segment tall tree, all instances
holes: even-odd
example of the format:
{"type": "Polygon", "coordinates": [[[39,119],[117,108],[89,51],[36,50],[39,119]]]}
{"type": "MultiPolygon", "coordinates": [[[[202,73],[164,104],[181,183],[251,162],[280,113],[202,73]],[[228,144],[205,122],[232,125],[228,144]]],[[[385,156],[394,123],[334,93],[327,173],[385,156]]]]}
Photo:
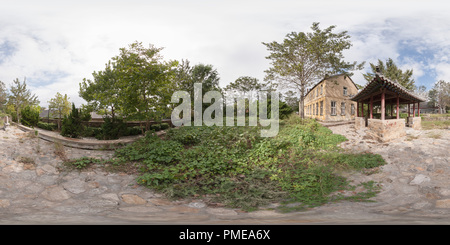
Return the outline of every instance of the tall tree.
{"type": "Polygon", "coordinates": [[[16,78],[11,85],[10,90],[10,94],[7,102],[13,106],[16,113],[17,122],[20,122],[20,112],[25,106],[30,105],[37,105],[39,104],[39,100],[38,100],[36,95],[35,94],[31,94],[31,92],[27,87],[26,83],[26,79],[24,79],[23,83],[20,82],[18,78],[16,78]]]}
{"type": "Polygon", "coordinates": [[[397,82],[407,89],[413,91],[416,89],[415,82],[412,76],[413,74],[413,70],[409,69],[403,72],[394,62],[390,57],[385,63],[378,59],[378,64],[374,64],[370,63],[370,68],[371,66],[372,73],[369,72],[363,75],[365,79],[369,82],[374,78],[377,67],[379,68],[381,74],[392,80],[397,82]]]}
{"type": "Polygon", "coordinates": [[[218,71],[211,65],[199,64],[191,66],[189,61],[183,60],[179,65],[176,72],[175,79],[176,89],[178,90],[185,91],[189,93],[192,100],[194,97],[194,84],[199,82],[202,86],[202,98],[209,91],[218,91],[222,93],[222,89],[220,88],[219,83],[220,79],[218,71]]]}
{"type": "Polygon", "coordinates": [[[106,117],[110,113],[113,121],[117,113],[121,111],[121,107],[123,99],[124,98],[120,98],[123,85],[118,73],[117,69],[114,68],[110,60],[105,66],[105,70],[101,71],[94,71],[92,74],[93,80],[88,79],[84,78],[82,83],[80,83],[80,88],[79,95],[84,99],[98,110],[103,109],[106,113],[106,117]]]}
{"type": "Polygon", "coordinates": [[[48,101],[49,105],[49,114],[51,110],[52,109],[56,110],[58,117],[58,130],[62,129],[61,128],[61,121],[63,117],[69,114],[71,109],[71,105],[69,101],[69,98],[66,93],[64,96],[58,92],[57,93],[54,98],[50,99],[50,101],[48,101]]]}
{"type": "Polygon", "coordinates": [[[112,59],[114,64],[114,68],[117,72],[121,91],[119,93],[122,104],[121,104],[123,115],[130,116],[146,121],[146,128],[149,129],[151,119],[159,119],[168,109],[173,89],[173,82],[175,74],[175,69],[178,65],[178,61],[164,61],[160,52],[163,48],[158,48],[151,44],[147,49],[140,42],[134,42],[127,48],[120,49],[120,54],[112,59]]]}
{"type": "Polygon", "coordinates": [[[8,94],[7,93],[5,84],[1,81],[0,82],[0,111],[4,110],[6,106],[7,98],[8,94]]]}
{"type": "Polygon", "coordinates": [[[245,97],[246,96],[252,96],[254,92],[258,93],[262,88],[264,86],[260,83],[259,83],[258,79],[253,77],[247,76],[241,76],[233,82],[232,82],[224,88],[227,91],[231,91],[236,92],[245,97]]]}
{"type": "Polygon", "coordinates": [[[287,34],[283,42],[279,43],[275,41],[270,43],[263,43],[267,48],[270,53],[266,58],[272,61],[271,66],[266,72],[265,81],[274,80],[284,89],[292,89],[300,93],[300,104],[299,113],[302,118],[304,117],[303,103],[307,88],[327,74],[342,73],[350,75],[352,70],[359,70],[363,68],[364,63],[358,64],[355,62],[352,63],[344,61],[343,52],[351,47],[350,36],[344,31],[337,33],[332,32],[337,26],[331,26],[323,30],[319,29],[319,23],[316,22],[311,25],[312,32],[307,33],[301,32],[298,33],[294,32],[287,34]]]}
{"type": "Polygon", "coordinates": [[[433,104],[439,108],[439,113],[446,113],[446,110],[447,106],[450,106],[450,83],[443,80],[439,80],[439,81],[435,83],[433,88],[429,92],[429,103],[433,104]]]}

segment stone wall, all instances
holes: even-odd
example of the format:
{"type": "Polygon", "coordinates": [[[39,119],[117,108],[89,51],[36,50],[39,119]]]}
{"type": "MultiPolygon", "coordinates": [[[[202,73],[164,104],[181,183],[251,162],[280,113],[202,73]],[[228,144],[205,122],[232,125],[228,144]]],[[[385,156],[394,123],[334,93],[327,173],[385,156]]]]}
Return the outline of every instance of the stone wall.
{"type": "Polygon", "coordinates": [[[357,130],[365,127],[365,118],[363,117],[355,117],[355,129],[357,129],[357,130]]]}
{"type": "Polygon", "coordinates": [[[377,140],[383,142],[389,141],[406,135],[405,124],[405,119],[394,119],[388,120],[372,119],[368,119],[368,131],[367,133],[377,140]]]}
{"type": "Polygon", "coordinates": [[[409,120],[410,120],[410,124],[409,124],[411,128],[418,130],[422,129],[421,128],[421,119],[422,121],[421,117],[410,117],[409,120]]]}

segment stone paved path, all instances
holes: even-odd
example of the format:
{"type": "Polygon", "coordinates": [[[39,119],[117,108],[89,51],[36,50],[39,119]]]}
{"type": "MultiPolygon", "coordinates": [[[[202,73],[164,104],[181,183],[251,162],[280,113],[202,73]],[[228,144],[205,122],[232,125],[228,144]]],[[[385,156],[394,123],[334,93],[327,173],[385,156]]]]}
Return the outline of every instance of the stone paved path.
{"type": "MultiPolygon", "coordinates": [[[[450,224],[450,168],[449,163],[450,130],[417,131],[409,129],[405,138],[390,143],[380,144],[366,137],[363,131],[357,133],[352,125],[343,125],[331,128],[334,132],[344,135],[350,140],[342,143],[342,147],[351,151],[366,151],[380,154],[389,162],[376,173],[371,175],[355,174],[347,174],[355,183],[372,180],[379,182],[383,189],[373,203],[363,203],[343,202],[330,204],[307,211],[284,214],[268,209],[248,213],[235,209],[208,206],[199,200],[168,201],[161,196],[135,183],[135,176],[117,173],[108,173],[99,168],[82,171],[65,171],[60,168],[62,161],[55,153],[55,144],[31,136],[15,127],[9,127],[6,131],[0,130],[0,224],[450,224]]],[[[112,152],[64,148],[67,159],[84,156],[103,158],[111,157],[112,152]]]]}

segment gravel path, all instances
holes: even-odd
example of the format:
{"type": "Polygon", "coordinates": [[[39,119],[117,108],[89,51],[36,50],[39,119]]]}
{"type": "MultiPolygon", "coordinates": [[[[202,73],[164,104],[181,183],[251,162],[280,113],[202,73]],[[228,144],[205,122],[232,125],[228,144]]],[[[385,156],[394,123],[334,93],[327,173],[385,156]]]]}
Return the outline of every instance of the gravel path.
{"type": "MultiPolygon", "coordinates": [[[[329,128],[335,133],[344,135],[350,140],[340,144],[344,149],[357,152],[371,152],[381,154],[388,164],[382,167],[375,173],[369,175],[349,173],[347,177],[357,183],[374,180],[382,186],[382,192],[369,203],[342,202],[329,204],[306,211],[285,214],[266,209],[250,213],[218,206],[209,206],[198,200],[170,201],[144,187],[135,184],[135,176],[127,174],[109,173],[99,168],[82,171],[65,171],[60,168],[62,161],[60,155],[55,153],[55,144],[34,137],[14,127],[9,127],[6,131],[0,130],[0,224],[450,224],[450,164],[449,160],[450,130],[416,131],[408,128],[407,136],[392,142],[381,144],[366,137],[364,131],[356,132],[352,125],[344,125],[329,128]]],[[[63,152],[68,159],[84,156],[102,158],[112,157],[112,151],[83,150],[65,147],[63,152]]]]}

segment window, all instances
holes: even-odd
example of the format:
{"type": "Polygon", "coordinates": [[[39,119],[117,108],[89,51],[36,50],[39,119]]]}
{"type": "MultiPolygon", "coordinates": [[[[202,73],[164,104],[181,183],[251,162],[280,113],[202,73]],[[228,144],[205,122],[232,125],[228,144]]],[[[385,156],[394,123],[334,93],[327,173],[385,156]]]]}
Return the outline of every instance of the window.
{"type": "Polygon", "coordinates": [[[331,101],[331,115],[334,116],[336,115],[336,101],[331,101]]]}
{"type": "Polygon", "coordinates": [[[322,96],[323,92],[323,83],[320,87],[320,93],[322,96]]]}
{"type": "Polygon", "coordinates": [[[343,95],[346,96],[347,94],[347,87],[343,87],[343,95]]]}
{"type": "Polygon", "coordinates": [[[351,115],[355,115],[355,105],[353,104],[351,104],[351,115]]]}
{"type": "Polygon", "coordinates": [[[312,104],[312,115],[316,115],[314,114],[315,108],[315,104],[312,104]]]}
{"type": "Polygon", "coordinates": [[[319,106],[317,105],[319,105],[317,101],[316,106],[316,115],[319,115],[319,106]]]}
{"type": "Polygon", "coordinates": [[[320,114],[322,117],[323,113],[323,101],[321,101],[320,104],[320,114]]]}
{"type": "Polygon", "coordinates": [[[345,102],[342,102],[341,105],[341,115],[345,115],[345,102]]]}

